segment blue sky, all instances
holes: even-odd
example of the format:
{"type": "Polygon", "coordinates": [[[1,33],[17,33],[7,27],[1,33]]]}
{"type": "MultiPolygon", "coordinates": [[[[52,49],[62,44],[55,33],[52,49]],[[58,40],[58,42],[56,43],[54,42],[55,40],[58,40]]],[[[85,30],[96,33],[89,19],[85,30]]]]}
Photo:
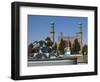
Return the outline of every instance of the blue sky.
{"type": "Polygon", "coordinates": [[[76,32],[78,32],[78,24],[81,23],[82,23],[83,27],[83,43],[84,45],[87,41],[87,37],[88,27],[87,29],[88,23],[88,18],[86,17],[77,17],[61,16],[49,16],[43,15],[45,16],[41,15],[28,15],[28,44],[34,41],[37,41],[45,39],[45,38],[50,36],[50,23],[53,22],[55,23],[55,41],[59,40],[58,39],[58,36],[61,31],[63,34],[63,36],[76,36],[76,32]]]}

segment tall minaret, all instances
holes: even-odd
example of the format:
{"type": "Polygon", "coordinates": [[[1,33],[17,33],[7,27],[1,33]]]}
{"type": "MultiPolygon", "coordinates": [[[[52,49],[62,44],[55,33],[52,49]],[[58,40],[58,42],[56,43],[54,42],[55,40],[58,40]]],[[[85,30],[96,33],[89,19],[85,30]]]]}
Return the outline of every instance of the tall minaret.
{"type": "Polygon", "coordinates": [[[82,50],[82,24],[80,23],[79,22],[78,27],[77,37],[80,44],[81,49],[80,52],[81,54],[82,50]]]}
{"type": "Polygon", "coordinates": [[[54,28],[54,22],[51,22],[50,25],[50,37],[52,42],[54,43],[54,37],[55,33],[54,28]]]}

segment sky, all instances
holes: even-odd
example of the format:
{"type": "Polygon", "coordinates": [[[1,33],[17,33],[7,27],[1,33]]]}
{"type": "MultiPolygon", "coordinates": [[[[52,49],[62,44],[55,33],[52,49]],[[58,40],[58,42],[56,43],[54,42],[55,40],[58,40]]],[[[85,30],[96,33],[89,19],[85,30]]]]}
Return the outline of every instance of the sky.
{"type": "Polygon", "coordinates": [[[63,34],[63,36],[76,36],[76,34],[78,31],[78,24],[81,23],[83,27],[82,29],[83,31],[83,44],[86,44],[87,42],[87,38],[88,26],[87,28],[88,24],[88,18],[86,17],[78,17],[62,16],[54,16],[38,15],[28,15],[28,44],[32,43],[31,42],[43,40],[47,37],[50,37],[50,23],[53,22],[54,22],[55,32],[55,41],[59,40],[58,39],[58,36],[61,31],[63,34]]]}

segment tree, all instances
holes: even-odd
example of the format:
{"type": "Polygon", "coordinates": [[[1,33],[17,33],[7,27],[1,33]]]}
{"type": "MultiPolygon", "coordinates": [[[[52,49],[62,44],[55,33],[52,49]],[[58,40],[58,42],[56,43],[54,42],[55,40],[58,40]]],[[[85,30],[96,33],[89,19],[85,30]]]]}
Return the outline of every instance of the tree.
{"type": "Polygon", "coordinates": [[[76,54],[80,51],[80,42],[79,44],[78,39],[76,39],[74,40],[73,49],[73,53],[76,54]]]}
{"type": "Polygon", "coordinates": [[[41,45],[42,47],[44,43],[45,45],[45,41],[41,40],[39,42],[40,47],[41,45]]]}
{"type": "Polygon", "coordinates": [[[61,54],[64,54],[65,42],[62,38],[59,45],[59,48],[58,48],[61,54]]]}
{"type": "Polygon", "coordinates": [[[47,41],[51,41],[50,37],[48,37],[44,40],[47,41]]]}
{"type": "Polygon", "coordinates": [[[46,42],[46,46],[50,47],[51,45],[52,47],[53,43],[50,38],[51,37],[47,37],[45,40],[46,42]]]}
{"type": "Polygon", "coordinates": [[[82,51],[83,55],[87,55],[88,51],[88,46],[85,44],[83,47],[82,51]]]}
{"type": "Polygon", "coordinates": [[[57,50],[57,43],[54,43],[52,46],[53,51],[54,50],[57,50]]]}

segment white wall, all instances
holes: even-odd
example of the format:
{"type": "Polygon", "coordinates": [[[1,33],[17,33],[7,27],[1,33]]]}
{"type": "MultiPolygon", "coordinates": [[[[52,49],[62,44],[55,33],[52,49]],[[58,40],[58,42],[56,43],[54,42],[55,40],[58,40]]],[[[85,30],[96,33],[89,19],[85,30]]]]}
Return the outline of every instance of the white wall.
{"type": "MultiPolygon", "coordinates": [[[[0,3],[0,82],[12,82],[14,81],[10,79],[11,65],[11,35],[10,37],[11,33],[11,2],[15,1],[13,0],[1,0],[0,3]]],[[[100,14],[100,0],[21,0],[19,1],[34,2],[49,3],[64,4],[79,5],[97,6],[98,6],[98,14],[100,14]]],[[[58,78],[48,79],[44,79],[34,80],[34,81],[39,82],[43,81],[46,82],[46,81],[53,82],[51,81],[60,82],[62,81],[67,82],[65,81],[70,82],[81,82],[79,81],[83,82],[90,81],[88,82],[92,81],[99,82],[100,75],[96,76],[90,76],[74,77],[58,78]]],[[[98,24],[100,20],[100,16],[98,16],[98,24]]],[[[99,50],[98,57],[99,59],[100,57],[100,52],[99,50]]],[[[98,28],[99,34],[97,35],[100,35],[100,28],[98,28]]],[[[28,82],[28,81],[32,82],[33,80],[25,80],[28,82]]],[[[97,45],[99,45],[98,49],[99,47],[100,49],[100,43],[97,45]]],[[[100,38],[99,37],[99,41],[97,42],[100,42],[100,38]]],[[[99,63],[99,68],[100,68],[100,64],[99,63]]],[[[18,1],[20,0],[15,0],[18,1]]],[[[100,26],[99,24],[98,27],[100,26]]],[[[99,62],[100,62],[100,60],[98,61],[99,62]]],[[[99,72],[100,74],[100,71],[99,72]]]]}

